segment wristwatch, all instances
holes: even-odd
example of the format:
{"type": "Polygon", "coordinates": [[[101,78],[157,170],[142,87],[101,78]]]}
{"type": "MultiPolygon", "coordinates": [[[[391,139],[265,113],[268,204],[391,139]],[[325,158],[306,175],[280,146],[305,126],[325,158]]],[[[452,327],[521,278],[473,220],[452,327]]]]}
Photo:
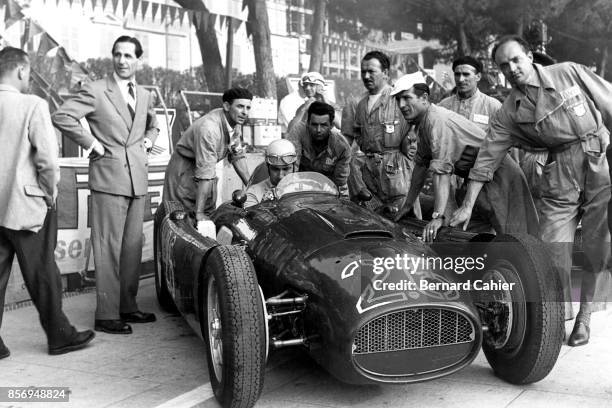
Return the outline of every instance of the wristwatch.
{"type": "Polygon", "coordinates": [[[432,214],[432,220],[437,219],[445,219],[445,215],[439,212],[435,211],[432,214]]]}

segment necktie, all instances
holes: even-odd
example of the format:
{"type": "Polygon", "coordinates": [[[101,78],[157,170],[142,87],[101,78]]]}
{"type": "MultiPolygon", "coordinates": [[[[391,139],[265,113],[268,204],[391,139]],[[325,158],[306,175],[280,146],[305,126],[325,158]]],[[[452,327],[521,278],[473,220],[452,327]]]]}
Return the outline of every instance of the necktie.
{"type": "Polygon", "coordinates": [[[128,102],[127,100],[128,109],[130,113],[132,119],[134,119],[135,115],[135,106],[136,100],[135,102],[134,83],[129,81],[128,86],[128,102]]]}

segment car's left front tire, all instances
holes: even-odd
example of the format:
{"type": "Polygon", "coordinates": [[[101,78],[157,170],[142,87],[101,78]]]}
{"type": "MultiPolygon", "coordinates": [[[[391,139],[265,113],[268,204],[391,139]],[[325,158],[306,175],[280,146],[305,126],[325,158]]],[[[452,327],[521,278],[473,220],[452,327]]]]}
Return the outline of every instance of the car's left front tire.
{"type": "Polygon", "coordinates": [[[564,330],[564,307],[560,279],[551,266],[548,253],[544,250],[542,242],[530,235],[498,235],[486,248],[487,263],[482,277],[484,281],[513,284],[511,289],[495,291],[474,297],[487,296],[476,301],[486,328],[483,341],[483,352],[497,376],[513,384],[526,384],[536,382],[544,378],[552,369],[560,353],[564,330]]]}

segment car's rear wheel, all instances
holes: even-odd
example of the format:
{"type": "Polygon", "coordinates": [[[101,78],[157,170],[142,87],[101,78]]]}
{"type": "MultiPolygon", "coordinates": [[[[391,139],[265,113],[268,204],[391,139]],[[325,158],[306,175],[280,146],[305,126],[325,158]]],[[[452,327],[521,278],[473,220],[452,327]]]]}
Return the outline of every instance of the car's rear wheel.
{"type": "Polygon", "coordinates": [[[266,353],[265,324],[262,300],[253,264],[244,251],[234,246],[219,246],[214,248],[206,259],[201,300],[201,319],[202,333],[206,343],[210,381],[216,397],[223,407],[252,407],[258,399],[263,387],[266,353]]]}
{"type": "Polygon", "coordinates": [[[158,208],[155,215],[154,240],[154,253],[155,275],[155,284],[157,299],[163,310],[169,313],[176,313],[177,309],[167,285],[167,276],[166,265],[163,258],[162,251],[162,235],[160,231],[162,221],[166,214],[170,214],[174,211],[183,209],[182,205],[177,202],[163,202],[158,208]]]}
{"type": "Polygon", "coordinates": [[[484,282],[515,284],[507,289],[476,293],[476,302],[486,328],[483,341],[483,350],[496,375],[512,384],[526,384],[541,380],[551,371],[558,357],[562,344],[564,329],[564,307],[560,279],[552,267],[549,258],[540,241],[528,235],[498,235],[486,249],[487,261],[482,278],[484,282]]]}

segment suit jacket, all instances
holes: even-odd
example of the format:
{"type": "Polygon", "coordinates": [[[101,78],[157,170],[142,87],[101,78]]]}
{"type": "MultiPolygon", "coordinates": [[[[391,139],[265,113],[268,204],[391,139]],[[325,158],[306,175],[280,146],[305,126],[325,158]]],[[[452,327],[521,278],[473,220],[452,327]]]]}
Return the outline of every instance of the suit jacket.
{"type": "Polygon", "coordinates": [[[0,84],[0,139],[2,146],[0,153],[0,226],[14,230],[27,230],[38,232],[42,226],[47,213],[47,206],[53,203],[57,193],[57,185],[59,181],[58,148],[56,136],[51,122],[47,103],[38,96],[21,94],[16,88],[0,84]]]}
{"type": "Polygon", "coordinates": [[[141,196],[147,194],[148,172],[148,162],[143,140],[146,136],[154,142],[158,132],[151,94],[140,86],[136,86],[136,101],[135,116],[133,121],[117,83],[111,75],[104,79],[85,84],[77,96],[65,102],[54,114],[52,118],[54,125],[65,135],[85,149],[90,148],[96,138],[105,148],[104,156],[89,161],[89,188],[96,191],[125,196],[141,196]],[[84,116],[88,122],[91,132],[84,129],[78,121],[84,116]]]}

